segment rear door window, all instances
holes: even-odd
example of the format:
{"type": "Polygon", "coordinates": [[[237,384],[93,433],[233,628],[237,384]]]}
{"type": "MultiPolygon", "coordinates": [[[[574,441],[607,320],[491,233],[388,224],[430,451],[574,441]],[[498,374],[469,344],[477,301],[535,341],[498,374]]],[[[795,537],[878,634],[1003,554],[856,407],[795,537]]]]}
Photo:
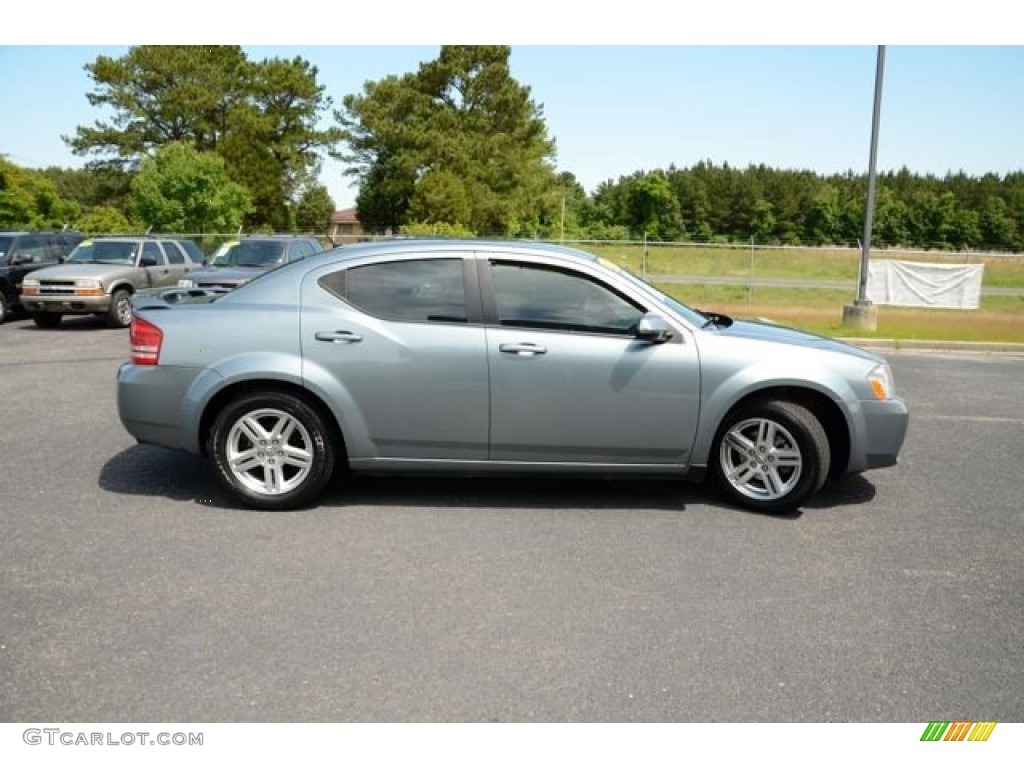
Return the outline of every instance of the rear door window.
{"type": "Polygon", "coordinates": [[[384,319],[408,322],[468,323],[465,282],[462,259],[421,259],[415,260],[387,262],[340,270],[320,278],[320,285],[334,295],[368,314],[384,319]]]}

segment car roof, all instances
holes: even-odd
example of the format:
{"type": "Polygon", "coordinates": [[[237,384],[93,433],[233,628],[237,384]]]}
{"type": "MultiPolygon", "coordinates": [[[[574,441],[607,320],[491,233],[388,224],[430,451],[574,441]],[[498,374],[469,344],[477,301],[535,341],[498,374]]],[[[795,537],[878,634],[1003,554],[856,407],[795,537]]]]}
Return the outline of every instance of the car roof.
{"type": "Polygon", "coordinates": [[[55,234],[79,237],[85,237],[82,233],[76,231],[66,230],[1,230],[0,235],[9,236],[35,235],[40,234],[55,234]]]}
{"type": "Polygon", "coordinates": [[[355,244],[341,247],[328,252],[347,259],[404,252],[414,250],[421,253],[459,251],[485,251],[489,250],[515,253],[553,256],[583,263],[595,263],[599,258],[589,252],[550,243],[522,240],[433,239],[408,238],[355,244]]]}
{"type": "Polygon", "coordinates": [[[87,238],[91,241],[116,242],[158,241],[175,241],[181,239],[170,236],[132,235],[114,235],[110,236],[96,236],[87,238]]]}
{"type": "Polygon", "coordinates": [[[292,234],[245,234],[232,238],[240,241],[251,240],[294,240],[299,239],[312,240],[316,240],[316,236],[292,234]]]}

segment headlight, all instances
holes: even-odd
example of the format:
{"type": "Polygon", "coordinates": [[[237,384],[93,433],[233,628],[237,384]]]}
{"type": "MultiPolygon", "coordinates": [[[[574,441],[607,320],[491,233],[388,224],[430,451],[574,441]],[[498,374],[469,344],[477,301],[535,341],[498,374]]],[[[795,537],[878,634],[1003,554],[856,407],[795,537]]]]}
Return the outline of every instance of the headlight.
{"type": "Polygon", "coordinates": [[[22,287],[38,287],[39,283],[38,279],[34,278],[25,278],[22,283],[22,287]]]}
{"type": "Polygon", "coordinates": [[[96,279],[91,279],[84,278],[80,279],[75,279],[75,296],[90,296],[95,297],[104,295],[104,290],[100,281],[96,279]]]}
{"type": "Polygon", "coordinates": [[[882,400],[890,399],[893,395],[894,391],[894,381],[891,367],[887,364],[877,365],[868,375],[867,379],[871,389],[877,399],[882,400]]]}
{"type": "Polygon", "coordinates": [[[194,281],[190,279],[180,279],[177,284],[178,287],[183,288],[192,288],[196,287],[194,281]]]}

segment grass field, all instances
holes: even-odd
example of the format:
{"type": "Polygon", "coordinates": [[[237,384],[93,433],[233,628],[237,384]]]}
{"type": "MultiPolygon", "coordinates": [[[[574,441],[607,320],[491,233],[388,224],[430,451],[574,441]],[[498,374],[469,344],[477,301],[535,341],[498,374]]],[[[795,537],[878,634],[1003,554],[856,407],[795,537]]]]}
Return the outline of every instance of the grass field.
{"type": "MultiPolygon", "coordinates": [[[[858,276],[859,254],[855,249],[782,249],[649,244],[646,268],[647,274],[725,277],[788,278],[855,282],[858,276]]],[[[985,263],[983,286],[1024,289],[1024,256],[988,255],[935,252],[915,252],[872,250],[872,259],[888,258],[901,260],[947,264],[985,263]]],[[[642,244],[599,244],[583,243],[580,247],[605,258],[637,274],[644,272],[644,250],[642,244]]]]}
{"type": "Polygon", "coordinates": [[[1008,342],[1024,343],[1024,296],[983,296],[980,310],[949,310],[878,306],[878,328],[874,333],[854,332],[842,325],[842,307],[853,299],[849,291],[819,289],[700,285],[657,284],[660,289],[699,309],[714,310],[737,318],[766,320],[831,336],[854,336],[866,338],[1008,342]]]}
{"type": "MultiPolygon", "coordinates": [[[[842,325],[843,305],[853,302],[860,257],[856,249],[783,249],[649,244],[645,265],[642,244],[602,244],[584,243],[579,246],[637,274],[668,275],[766,279],[770,278],[849,282],[850,290],[810,288],[779,288],[763,286],[659,283],[658,287],[693,307],[721,312],[737,318],[762,319],[831,336],[855,336],[889,339],[1009,342],[1024,343],[1024,296],[982,296],[979,310],[949,310],[878,306],[878,327],[874,333],[854,332],[842,325]]],[[[983,288],[1024,289],[1024,255],[1001,255],[873,250],[871,257],[946,264],[984,263],[983,288]]]]}

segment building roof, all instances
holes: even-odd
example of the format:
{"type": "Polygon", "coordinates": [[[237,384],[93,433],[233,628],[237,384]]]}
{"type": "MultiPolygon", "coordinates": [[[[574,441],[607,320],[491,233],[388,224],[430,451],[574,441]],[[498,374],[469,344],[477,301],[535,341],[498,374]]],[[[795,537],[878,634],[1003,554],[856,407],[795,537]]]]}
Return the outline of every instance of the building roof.
{"type": "Polygon", "coordinates": [[[357,214],[357,209],[353,207],[334,211],[331,217],[331,223],[338,224],[344,224],[348,223],[353,224],[358,224],[359,220],[357,214]]]}

